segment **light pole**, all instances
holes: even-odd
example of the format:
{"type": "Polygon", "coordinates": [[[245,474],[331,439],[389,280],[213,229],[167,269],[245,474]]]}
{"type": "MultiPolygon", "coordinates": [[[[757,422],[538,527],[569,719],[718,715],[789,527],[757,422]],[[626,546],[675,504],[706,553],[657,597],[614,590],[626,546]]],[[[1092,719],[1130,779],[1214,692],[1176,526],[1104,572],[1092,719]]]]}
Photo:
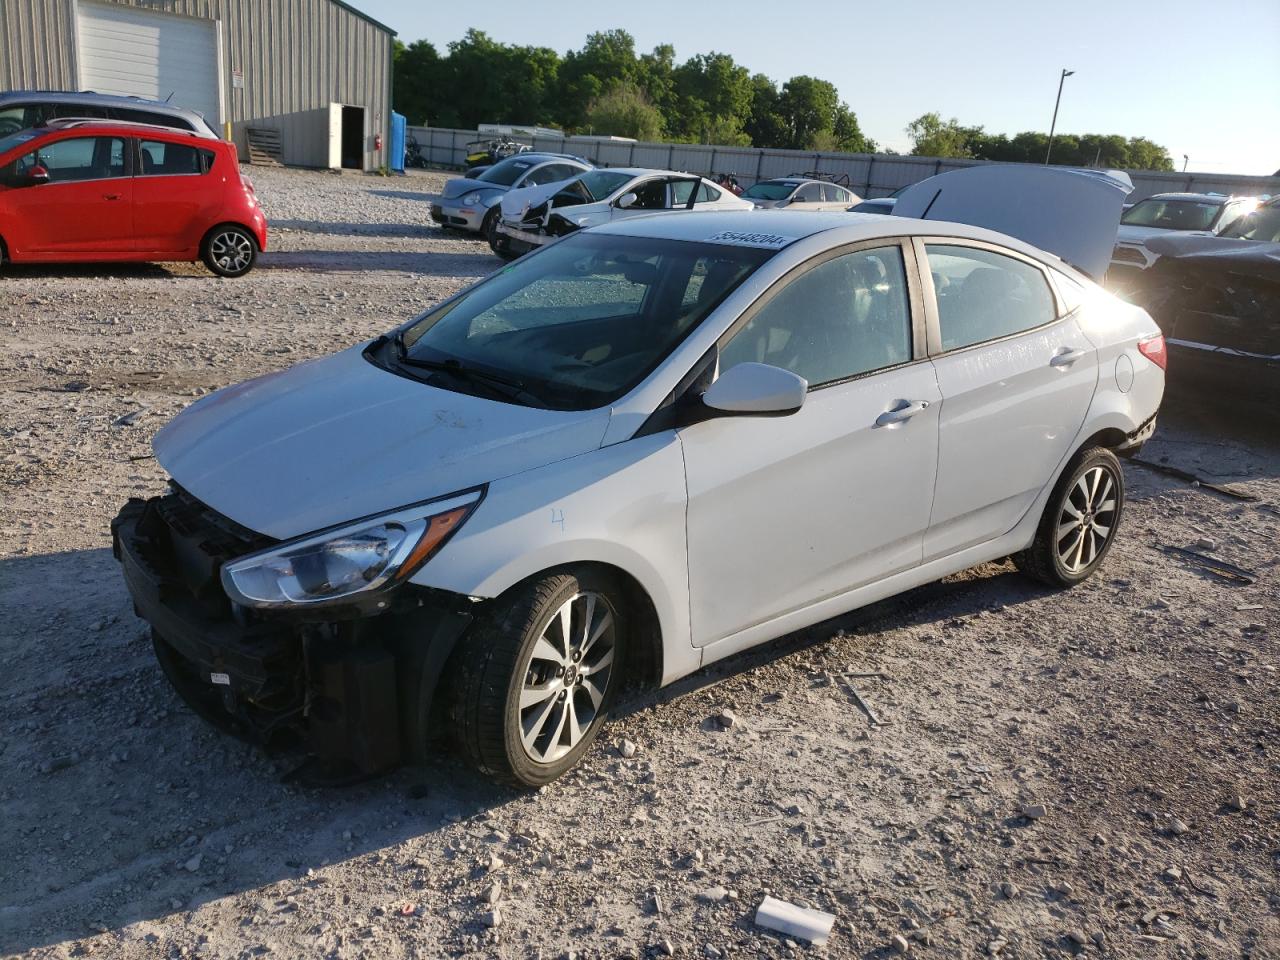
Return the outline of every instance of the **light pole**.
{"type": "Polygon", "coordinates": [[[1048,145],[1046,152],[1045,165],[1049,165],[1053,143],[1054,135],[1056,128],[1056,119],[1059,109],[1063,86],[1066,77],[1073,75],[1074,71],[1068,70],[1064,68],[1061,72],[1059,87],[1055,104],[1048,145]]]}
{"type": "Polygon", "coordinates": [[[1187,167],[1189,162],[1189,156],[1186,154],[1184,154],[1184,162],[1182,172],[1186,172],[1187,167]]]}

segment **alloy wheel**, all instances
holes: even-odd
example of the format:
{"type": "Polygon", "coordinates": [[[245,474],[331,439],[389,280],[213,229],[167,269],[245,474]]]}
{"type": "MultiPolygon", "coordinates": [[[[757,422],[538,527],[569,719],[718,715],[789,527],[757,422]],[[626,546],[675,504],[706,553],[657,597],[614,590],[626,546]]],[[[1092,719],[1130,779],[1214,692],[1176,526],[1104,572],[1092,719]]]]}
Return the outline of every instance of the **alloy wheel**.
{"type": "Polygon", "coordinates": [[[211,257],[219,268],[230,273],[239,273],[247,269],[252,260],[253,252],[251,241],[244,235],[232,230],[215,235],[210,244],[211,257]]]}
{"type": "Polygon", "coordinates": [[[522,671],[523,680],[516,709],[521,743],[527,756],[538,763],[553,763],[573,750],[582,740],[598,717],[613,675],[616,636],[614,615],[603,595],[584,591],[567,600],[554,614],[533,646],[522,671]]]}
{"type": "Polygon", "coordinates": [[[1115,529],[1117,505],[1115,478],[1107,467],[1099,465],[1088,470],[1080,476],[1066,496],[1058,522],[1055,544],[1059,559],[1064,569],[1072,574],[1080,573],[1097,559],[1115,529]]]}

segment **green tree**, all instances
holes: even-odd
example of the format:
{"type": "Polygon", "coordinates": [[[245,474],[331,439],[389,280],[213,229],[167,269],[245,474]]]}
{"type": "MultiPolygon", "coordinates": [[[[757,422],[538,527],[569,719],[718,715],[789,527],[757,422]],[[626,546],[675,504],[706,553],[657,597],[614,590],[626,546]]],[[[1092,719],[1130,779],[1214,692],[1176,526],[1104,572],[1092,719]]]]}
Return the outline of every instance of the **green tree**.
{"type": "Polygon", "coordinates": [[[781,112],[780,94],[775,83],[763,74],[756,74],[751,78],[752,98],[749,115],[744,125],[744,130],[754,146],[782,146],[787,136],[786,124],[781,112]]]}
{"type": "Polygon", "coordinates": [[[904,130],[913,143],[912,155],[951,158],[967,158],[973,156],[969,141],[970,135],[955,118],[944,120],[936,111],[923,115],[910,123],[904,130]]]}
{"type": "Polygon", "coordinates": [[[419,40],[406,47],[400,40],[395,43],[393,66],[393,85],[396,110],[406,116],[410,124],[452,126],[456,118],[440,116],[438,90],[443,78],[442,61],[435,47],[427,40],[419,40]]]}
{"type": "Polygon", "coordinates": [[[652,141],[660,139],[662,132],[662,116],[635,83],[625,82],[618,84],[590,104],[586,113],[586,122],[592,134],[630,137],[639,140],[652,141]]]}
{"type": "Polygon", "coordinates": [[[836,89],[832,83],[808,76],[798,76],[790,79],[783,86],[779,101],[779,112],[783,119],[785,131],[785,142],[778,145],[792,149],[809,149],[817,133],[833,131],[835,114],[839,99],[836,89]]]}
{"type": "Polygon", "coordinates": [[[588,107],[616,85],[634,80],[638,65],[633,37],[624,30],[611,30],[590,34],[581,50],[567,52],[559,69],[560,84],[556,114],[567,127],[577,129],[585,122],[588,107]]]}

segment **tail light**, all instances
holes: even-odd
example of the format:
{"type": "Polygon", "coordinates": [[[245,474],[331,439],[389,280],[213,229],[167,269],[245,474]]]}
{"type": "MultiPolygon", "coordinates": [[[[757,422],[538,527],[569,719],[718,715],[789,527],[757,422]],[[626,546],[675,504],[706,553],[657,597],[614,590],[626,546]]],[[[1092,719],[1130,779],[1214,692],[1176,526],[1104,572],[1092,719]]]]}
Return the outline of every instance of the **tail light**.
{"type": "Polygon", "coordinates": [[[1163,370],[1167,369],[1167,351],[1165,339],[1162,333],[1155,336],[1139,342],[1137,346],[1141,354],[1163,370]]]}

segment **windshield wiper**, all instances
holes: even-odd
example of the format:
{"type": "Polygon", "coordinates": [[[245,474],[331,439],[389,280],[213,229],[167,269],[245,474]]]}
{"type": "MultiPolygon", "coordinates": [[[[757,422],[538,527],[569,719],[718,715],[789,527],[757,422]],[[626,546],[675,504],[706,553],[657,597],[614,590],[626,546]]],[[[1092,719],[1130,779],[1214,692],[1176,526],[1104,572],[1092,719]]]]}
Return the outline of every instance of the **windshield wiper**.
{"type": "Polygon", "coordinates": [[[528,391],[523,382],[518,380],[464,365],[460,360],[453,358],[443,361],[416,358],[408,355],[398,334],[396,342],[400,351],[399,362],[407,366],[446,373],[460,379],[474,382],[478,381],[505,398],[518,400],[524,403],[541,407],[545,405],[540,399],[528,391]]]}

